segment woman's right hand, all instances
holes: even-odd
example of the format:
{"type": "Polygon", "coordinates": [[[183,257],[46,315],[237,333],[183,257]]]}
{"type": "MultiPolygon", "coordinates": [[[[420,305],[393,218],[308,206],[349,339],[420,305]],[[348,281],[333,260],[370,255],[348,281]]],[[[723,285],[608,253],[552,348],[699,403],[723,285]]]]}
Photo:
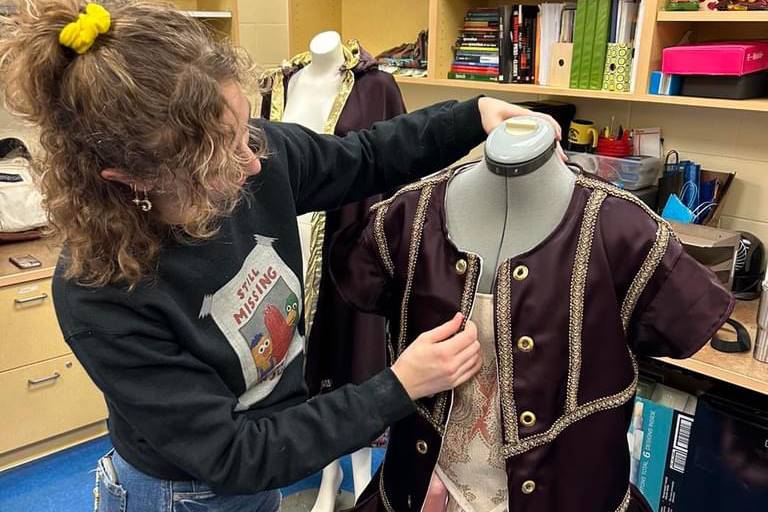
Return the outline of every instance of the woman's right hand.
{"type": "Polygon", "coordinates": [[[392,369],[412,400],[430,396],[440,392],[452,389],[466,382],[480,370],[482,364],[481,349],[477,336],[477,328],[473,322],[468,321],[463,331],[459,332],[464,317],[458,312],[452,320],[420,335],[414,342],[407,347],[393,365],[392,369]]]}

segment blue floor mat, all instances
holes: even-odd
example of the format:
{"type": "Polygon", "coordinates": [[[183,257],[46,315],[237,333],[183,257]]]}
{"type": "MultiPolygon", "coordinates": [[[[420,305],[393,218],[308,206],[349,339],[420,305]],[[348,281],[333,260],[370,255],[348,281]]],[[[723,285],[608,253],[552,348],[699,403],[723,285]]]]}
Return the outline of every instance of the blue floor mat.
{"type": "Polygon", "coordinates": [[[92,491],[95,479],[93,472],[97,460],[112,448],[110,440],[106,436],[63,451],[28,464],[0,473],[0,512],[86,512],[93,510],[93,500],[92,491]]]}
{"type": "MultiPolygon", "coordinates": [[[[112,448],[109,438],[105,436],[22,466],[0,473],[0,512],[87,512],[92,510],[93,504],[92,492],[94,481],[94,470],[97,460],[112,448]]],[[[296,492],[319,487],[321,477],[319,473],[282,490],[285,497],[296,492]]],[[[353,486],[350,457],[344,457],[341,462],[344,473],[342,489],[352,492],[353,486]]],[[[376,470],[383,459],[384,449],[374,449],[372,471],[376,470]]]]}

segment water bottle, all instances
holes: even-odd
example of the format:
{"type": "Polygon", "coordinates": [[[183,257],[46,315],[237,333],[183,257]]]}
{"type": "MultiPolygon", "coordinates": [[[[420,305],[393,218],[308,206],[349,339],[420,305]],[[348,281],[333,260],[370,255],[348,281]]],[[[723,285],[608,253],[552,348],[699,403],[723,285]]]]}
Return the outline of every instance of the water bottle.
{"type": "Polygon", "coordinates": [[[757,325],[757,335],[755,343],[753,357],[760,362],[768,363],[768,276],[762,284],[762,291],[760,299],[760,303],[758,308],[757,325]]]}

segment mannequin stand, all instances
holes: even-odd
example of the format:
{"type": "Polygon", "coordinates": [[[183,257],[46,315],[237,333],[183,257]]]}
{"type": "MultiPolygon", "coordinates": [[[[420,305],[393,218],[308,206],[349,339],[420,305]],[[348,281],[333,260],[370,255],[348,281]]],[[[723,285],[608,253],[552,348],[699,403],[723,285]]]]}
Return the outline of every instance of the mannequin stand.
{"type": "MultiPolygon", "coordinates": [[[[313,507],[311,512],[333,512],[335,509],[336,499],[340,489],[343,478],[343,471],[339,460],[335,460],[324,468],[316,502],[313,507]]],[[[372,457],[372,448],[363,448],[351,454],[355,502],[359,498],[371,479],[372,457]]]]}

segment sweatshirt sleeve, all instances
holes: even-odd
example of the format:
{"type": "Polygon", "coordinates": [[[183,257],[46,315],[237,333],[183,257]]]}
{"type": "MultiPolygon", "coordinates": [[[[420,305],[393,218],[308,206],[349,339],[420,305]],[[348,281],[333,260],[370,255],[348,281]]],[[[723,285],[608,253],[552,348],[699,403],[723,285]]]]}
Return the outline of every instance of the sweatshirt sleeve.
{"type": "Polygon", "coordinates": [[[132,425],[151,447],[172,463],[185,469],[191,476],[208,484],[217,494],[243,494],[278,488],[299,480],[319,470],[336,458],[360,448],[373,440],[389,425],[413,412],[413,404],[393,372],[388,368],[360,386],[348,385],[300,404],[258,419],[233,413],[237,399],[213,369],[186,351],[175,340],[147,335],[118,335],[96,331],[89,331],[70,336],[67,340],[95,383],[103,392],[110,407],[110,413],[119,415],[132,425]]]}
{"type": "Polygon", "coordinates": [[[335,209],[345,204],[387,191],[442,169],[464,156],[486,138],[478,108],[478,98],[463,102],[449,101],[374,124],[371,129],[352,132],[341,138],[328,135],[320,135],[296,125],[281,123],[263,123],[270,149],[274,151],[270,158],[282,159],[289,172],[298,213],[335,209]]]}

